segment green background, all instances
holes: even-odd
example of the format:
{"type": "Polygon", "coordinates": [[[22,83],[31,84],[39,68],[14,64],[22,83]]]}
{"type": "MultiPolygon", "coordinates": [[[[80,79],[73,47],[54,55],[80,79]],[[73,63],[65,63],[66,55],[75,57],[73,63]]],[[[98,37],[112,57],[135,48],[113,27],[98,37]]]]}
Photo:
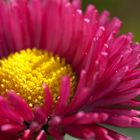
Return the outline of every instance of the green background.
{"type": "MultiPolygon", "coordinates": [[[[121,30],[121,34],[122,33],[132,32],[134,36],[134,40],[136,41],[140,41],[140,0],[83,0],[83,9],[85,9],[86,5],[90,4],[88,3],[93,3],[100,12],[105,9],[111,12],[111,17],[116,16],[122,20],[123,21],[123,25],[121,30]]],[[[140,140],[140,129],[122,128],[121,129],[119,128],[111,127],[111,129],[113,129],[128,136],[133,137],[133,140],[140,140]]],[[[67,135],[66,138],[66,140],[78,140],[67,135]]]]}

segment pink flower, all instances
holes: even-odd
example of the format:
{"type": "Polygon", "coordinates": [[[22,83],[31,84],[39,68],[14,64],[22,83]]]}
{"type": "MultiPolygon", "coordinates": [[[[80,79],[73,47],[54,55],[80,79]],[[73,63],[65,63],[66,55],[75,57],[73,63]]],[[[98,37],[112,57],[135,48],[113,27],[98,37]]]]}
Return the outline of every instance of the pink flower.
{"type": "Polygon", "coordinates": [[[77,138],[91,140],[91,139],[102,140],[130,140],[131,138],[124,136],[105,127],[101,124],[107,124],[120,127],[131,127],[140,128],[140,111],[137,109],[140,105],[140,101],[135,97],[138,97],[140,93],[140,72],[139,68],[140,58],[140,45],[132,42],[132,34],[117,35],[121,25],[121,21],[117,18],[110,19],[108,11],[103,11],[100,15],[93,5],[89,5],[84,13],[80,10],[80,0],[74,0],[71,2],[68,0],[6,0],[0,0],[0,58],[4,58],[10,54],[28,48],[35,48],[49,51],[62,57],[72,66],[78,77],[78,81],[75,94],[71,101],[69,103],[70,89],[70,78],[67,76],[62,77],[60,88],[60,97],[55,105],[50,90],[46,84],[43,84],[45,96],[44,106],[35,106],[34,108],[30,108],[27,103],[12,90],[8,91],[7,96],[0,96],[0,140],[30,140],[34,139],[39,140],[46,140],[50,136],[57,140],[63,140],[65,133],[77,138]]]}

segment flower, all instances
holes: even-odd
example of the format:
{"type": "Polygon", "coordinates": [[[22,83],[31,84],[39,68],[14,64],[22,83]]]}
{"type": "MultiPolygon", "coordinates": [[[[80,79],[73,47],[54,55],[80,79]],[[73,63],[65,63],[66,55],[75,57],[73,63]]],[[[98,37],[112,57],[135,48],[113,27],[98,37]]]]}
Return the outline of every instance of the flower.
{"type": "MultiPolygon", "coordinates": [[[[138,108],[140,104],[138,97],[140,93],[140,72],[139,68],[140,58],[140,45],[132,42],[132,34],[118,35],[119,30],[122,22],[116,17],[111,20],[107,11],[103,11],[100,15],[93,5],[89,5],[84,13],[80,10],[80,0],[74,0],[71,2],[67,0],[6,0],[1,0],[0,5],[0,71],[1,86],[0,90],[1,94],[0,99],[0,140],[30,140],[34,139],[39,140],[46,140],[49,136],[57,140],[63,140],[65,133],[81,139],[112,140],[130,140],[131,138],[118,133],[105,127],[104,124],[107,124],[120,127],[133,127],[140,128],[140,112],[138,108]],[[20,83],[19,81],[15,87],[14,82],[20,78],[15,79],[16,75],[24,77],[24,63],[28,62],[32,64],[36,55],[32,53],[25,57],[21,60],[19,57],[21,50],[25,50],[24,54],[28,53],[28,49],[32,52],[33,48],[38,51],[39,50],[47,51],[53,54],[65,59],[67,63],[71,65],[72,69],[76,74],[77,78],[74,91],[74,96],[71,92],[72,83],[70,71],[66,68],[67,73],[59,76],[61,81],[57,83],[58,79],[51,83],[43,83],[44,96],[42,104],[36,104],[30,105],[28,101],[31,97],[33,102],[34,100],[32,95],[29,99],[29,94],[25,93],[21,96],[17,91],[22,83],[23,87],[18,91],[23,91],[25,85],[26,90],[32,84],[26,85],[27,81],[20,83]],[[57,87],[59,93],[55,97],[49,85],[53,88],[57,87]],[[18,61],[11,59],[11,53],[16,57],[18,61]],[[16,69],[19,63],[19,70],[16,69]],[[13,85],[14,90],[9,85],[13,85]],[[26,58],[32,58],[27,61],[26,58]],[[9,84],[1,84],[3,82],[4,82],[9,84]],[[54,86],[55,81],[57,86],[54,86]],[[2,90],[4,87],[5,93],[2,90]],[[7,87],[12,89],[7,89],[7,87]]],[[[33,84],[35,84],[31,90],[36,89],[40,78],[33,84]]],[[[41,68],[37,73],[38,75],[42,74],[42,68],[40,62],[38,68],[41,68]]],[[[59,61],[61,66],[65,63],[59,61]]],[[[44,58],[43,52],[41,55],[44,58]]],[[[51,71],[54,68],[50,67],[51,71]]]]}

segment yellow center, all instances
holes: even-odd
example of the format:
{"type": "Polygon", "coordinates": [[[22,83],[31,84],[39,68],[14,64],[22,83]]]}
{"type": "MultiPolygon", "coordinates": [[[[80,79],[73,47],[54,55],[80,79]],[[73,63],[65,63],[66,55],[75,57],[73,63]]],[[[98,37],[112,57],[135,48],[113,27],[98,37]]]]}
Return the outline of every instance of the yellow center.
{"type": "Polygon", "coordinates": [[[4,95],[7,91],[12,89],[13,90],[19,95],[26,100],[30,107],[32,107],[36,105],[42,105],[44,100],[44,92],[42,86],[43,83],[46,83],[50,89],[50,90],[53,95],[53,99],[56,103],[59,97],[60,83],[62,77],[67,75],[70,77],[71,81],[71,95],[72,97],[74,93],[74,89],[76,85],[76,77],[74,72],[72,72],[72,69],[70,65],[66,64],[65,60],[57,56],[54,56],[46,51],[34,49],[26,49],[28,50],[23,50],[18,53],[12,54],[7,58],[4,58],[0,60],[0,95],[4,96],[4,95]]]}

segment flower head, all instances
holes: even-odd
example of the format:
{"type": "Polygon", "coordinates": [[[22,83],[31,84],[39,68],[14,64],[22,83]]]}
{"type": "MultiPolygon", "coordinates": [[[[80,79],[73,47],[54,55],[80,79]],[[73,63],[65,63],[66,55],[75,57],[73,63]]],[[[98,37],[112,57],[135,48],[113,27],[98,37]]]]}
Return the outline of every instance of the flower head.
{"type": "Polygon", "coordinates": [[[103,124],[107,124],[120,127],[133,127],[140,128],[140,113],[137,109],[140,105],[138,98],[140,91],[140,72],[139,68],[140,58],[140,45],[132,42],[132,34],[118,35],[119,30],[122,22],[117,18],[110,19],[108,11],[104,11],[99,15],[94,5],[89,5],[84,13],[80,10],[80,0],[74,0],[71,2],[68,0],[10,0],[6,1],[2,0],[0,4],[0,93],[0,139],[5,140],[30,140],[34,139],[39,140],[45,140],[50,136],[57,140],[63,140],[65,133],[81,139],[112,140],[129,140],[131,139],[107,128],[103,124]]]}

